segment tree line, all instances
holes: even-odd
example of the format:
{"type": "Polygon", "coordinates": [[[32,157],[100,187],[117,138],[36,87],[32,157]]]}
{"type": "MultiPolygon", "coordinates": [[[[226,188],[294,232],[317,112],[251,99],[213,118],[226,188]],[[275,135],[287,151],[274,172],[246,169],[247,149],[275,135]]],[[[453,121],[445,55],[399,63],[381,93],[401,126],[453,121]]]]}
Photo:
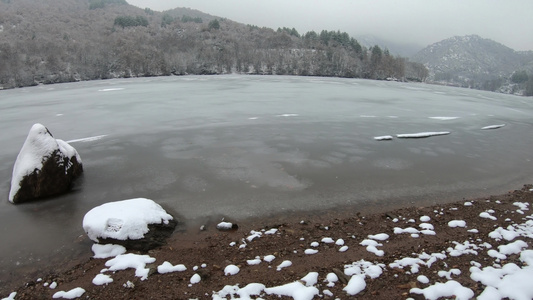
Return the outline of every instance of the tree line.
{"type": "Polygon", "coordinates": [[[301,35],[293,28],[273,29],[237,23],[230,20],[217,18],[193,10],[183,9],[170,10],[162,13],[127,5],[121,0],[49,0],[35,1],[27,0],[11,1],[3,0],[0,5],[0,87],[5,88],[28,86],[37,84],[126,77],[196,74],[226,74],[230,73],[317,76],[331,76],[357,78],[424,81],[428,74],[427,69],[422,65],[392,54],[378,46],[366,48],[345,32],[324,30],[319,33],[312,31],[301,35]]]}

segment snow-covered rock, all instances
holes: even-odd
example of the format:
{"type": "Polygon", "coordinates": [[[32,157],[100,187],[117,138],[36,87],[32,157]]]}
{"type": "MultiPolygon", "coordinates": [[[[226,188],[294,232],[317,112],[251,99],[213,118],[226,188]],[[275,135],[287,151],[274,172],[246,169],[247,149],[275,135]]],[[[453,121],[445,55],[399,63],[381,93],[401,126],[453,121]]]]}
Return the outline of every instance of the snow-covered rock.
{"type": "Polygon", "coordinates": [[[35,124],[31,128],[14,165],[9,196],[9,201],[13,203],[20,203],[40,198],[52,196],[64,193],[71,189],[75,180],[82,174],[83,170],[81,158],[75,149],[63,140],[55,139],[47,128],[41,124],[35,124]]]}
{"type": "Polygon", "coordinates": [[[149,199],[141,198],[106,203],[92,209],[84,216],[83,223],[83,227],[89,238],[98,243],[103,244],[112,244],[121,245],[128,249],[145,251],[165,244],[167,239],[173,232],[177,223],[172,216],[165,211],[160,205],[149,199]]]}

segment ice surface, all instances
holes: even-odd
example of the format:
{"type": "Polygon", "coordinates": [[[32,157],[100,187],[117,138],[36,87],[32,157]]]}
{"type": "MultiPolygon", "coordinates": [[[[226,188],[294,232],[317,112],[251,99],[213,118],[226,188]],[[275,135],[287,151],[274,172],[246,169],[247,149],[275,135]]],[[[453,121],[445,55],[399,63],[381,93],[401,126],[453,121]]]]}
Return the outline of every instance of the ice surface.
{"type": "Polygon", "coordinates": [[[141,239],[149,230],[147,225],[152,224],[166,223],[174,218],[159,205],[151,200],[142,198],[133,199],[107,203],[94,208],[85,214],[83,221],[83,227],[89,238],[96,242],[101,238],[110,238],[119,240],[136,239],[141,239]]]}
{"type": "Polygon", "coordinates": [[[82,288],[78,287],[71,290],[64,292],[66,291],[60,291],[55,293],[52,297],[55,299],[59,298],[70,299],[74,299],[82,296],[85,292],[86,291],[82,288]]]}

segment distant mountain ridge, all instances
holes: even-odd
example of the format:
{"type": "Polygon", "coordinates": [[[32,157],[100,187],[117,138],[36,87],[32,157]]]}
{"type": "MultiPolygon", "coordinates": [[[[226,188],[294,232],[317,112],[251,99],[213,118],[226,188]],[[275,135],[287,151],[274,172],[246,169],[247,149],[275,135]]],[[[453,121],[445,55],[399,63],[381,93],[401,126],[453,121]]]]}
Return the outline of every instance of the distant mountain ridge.
{"type": "Polygon", "coordinates": [[[455,36],[430,45],[423,49],[413,56],[411,60],[424,64],[429,70],[428,80],[433,82],[449,84],[472,88],[515,93],[522,87],[512,86],[509,91],[510,79],[515,72],[524,71],[529,74],[533,74],[533,51],[516,51],[506,46],[489,39],[485,39],[477,35],[470,35],[466,36],[455,36]]]}

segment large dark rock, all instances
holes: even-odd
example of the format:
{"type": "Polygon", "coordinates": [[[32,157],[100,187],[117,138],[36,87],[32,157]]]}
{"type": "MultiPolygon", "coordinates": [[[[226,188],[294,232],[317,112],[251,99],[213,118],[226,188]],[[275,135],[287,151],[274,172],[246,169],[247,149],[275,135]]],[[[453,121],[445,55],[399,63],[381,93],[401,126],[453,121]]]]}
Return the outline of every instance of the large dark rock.
{"type": "Polygon", "coordinates": [[[83,170],[82,162],[80,157],[75,149],[67,143],[59,139],[55,139],[46,127],[40,124],[35,124],[31,129],[25,142],[18,156],[14,166],[9,197],[9,201],[13,203],[20,203],[46,197],[58,195],[69,191],[72,187],[76,179],[82,174],[83,170]]]}
{"type": "Polygon", "coordinates": [[[178,222],[159,205],[152,200],[143,198],[137,198],[126,200],[106,203],[96,207],[87,212],[83,220],[83,227],[90,239],[100,244],[115,244],[124,246],[127,250],[136,250],[145,252],[149,250],[166,244],[166,240],[173,233],[178,222]]]}
{"type": "Polygon", "coordinates": [[[98,244],[114,244],[123,246],[129,250],[135,250],[143,252],[165,245],[167,243],[167,239],[172,235],[178,223],[176,220],[173,219],[168,221],[168,223],[150,224],[148,226],[148,233],[145,234],[143,238],[137,239],[132,239],[122,240],[110,238],[100,238],[98,244]]]}

